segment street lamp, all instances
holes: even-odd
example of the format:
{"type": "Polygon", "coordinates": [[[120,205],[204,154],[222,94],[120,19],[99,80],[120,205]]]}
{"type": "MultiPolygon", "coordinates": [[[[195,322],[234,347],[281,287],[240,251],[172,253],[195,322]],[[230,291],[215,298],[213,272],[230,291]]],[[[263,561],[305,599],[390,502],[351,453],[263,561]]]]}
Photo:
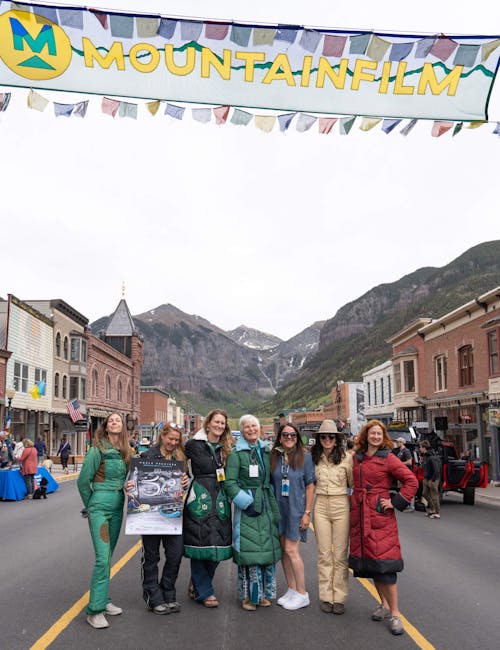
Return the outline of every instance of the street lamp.
{"type": "MultiPolygon", "coordinates": [[[[8,401],[7,408],[7,423],[11,422],[12,421],[11,412],[11,407],[12,401],[16,394],[16,390],[12,387],[8,387],[5,392],[8,401]]],[[[9,427],[9,434],[10,432],[10,425],[9,427]]]]}

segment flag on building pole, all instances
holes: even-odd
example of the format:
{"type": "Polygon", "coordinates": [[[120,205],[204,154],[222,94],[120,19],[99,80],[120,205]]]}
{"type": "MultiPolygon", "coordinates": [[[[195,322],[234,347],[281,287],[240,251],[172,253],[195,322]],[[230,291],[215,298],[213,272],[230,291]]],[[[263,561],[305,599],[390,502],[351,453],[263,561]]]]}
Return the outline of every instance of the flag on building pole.
{"type": "Polygon", "coordinates": [[[77,399],[74,399],[66,404],[67,409],[70,417],[73,423],[79,420],[83,420],[85,419],[80,409],[80,405],[77,399]]]}

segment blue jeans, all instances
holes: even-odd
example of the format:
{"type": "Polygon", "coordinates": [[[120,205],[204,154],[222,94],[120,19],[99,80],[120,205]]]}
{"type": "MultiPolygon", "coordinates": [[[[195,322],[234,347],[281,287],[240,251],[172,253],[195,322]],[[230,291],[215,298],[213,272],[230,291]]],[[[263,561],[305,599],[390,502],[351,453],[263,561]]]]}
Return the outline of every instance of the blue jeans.
{"type": "Polygon", "coordinates": [[[214,594],[212,582],[216,569],[219,563],[215,561],[191,559],[191,578],[195,593],[195,598],[197,601],[201,601],[205,600],[214,594]]]}

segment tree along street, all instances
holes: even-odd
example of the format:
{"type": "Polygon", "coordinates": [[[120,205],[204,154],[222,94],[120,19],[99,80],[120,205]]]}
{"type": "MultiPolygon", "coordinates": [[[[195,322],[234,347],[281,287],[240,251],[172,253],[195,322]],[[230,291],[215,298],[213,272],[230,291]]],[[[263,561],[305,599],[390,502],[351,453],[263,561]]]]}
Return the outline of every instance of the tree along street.
{"type": "MultiPolygon", "coordinates": [[[[500,621],[498,614],[500,508],[482,503],[469,507],[448,498],[443,504],[441,520],[430,520],[420,512],[398,514],[405,569],[399,578],[400,610],[410,624],[402,637],[393,637],[384,623],[371,622],[370,614],[377,602],[360,581],[350,578],[350,593],[344,617],[319,611],[314,533],[310,530],[307,544],[302,547],[311,606],[297,611],[286,611],[277,606],[252,612],[243,611],[236,595],[236,570],[231,560],[221,564],[215,576],[216,593],[222,605],[211,611],[188,599],[189,561],[183,560],[177,586],[182,612],[160,617],[148,612],[142,599],[139,550],[111,580],[111,599],[125,610],[123,616],[109,617],[110,629],[94,630],[86,623],[83,611],[58,624],[59,633],[50,646],[59,649],[76,648],[80,650],[102,648],[138,649],[176,647],[232,650],[245,647],[336,648],[406,649],[415,647],[445,649],[459,646],[462,650],[495,649],[500,637],[500,621]]],[[[1,646],[9,650],[24,650],[32,647],[88,590],[93,563],[93,555],[87,522],[79,516],[81,505],[74,481],[68,481],[45,501],[1,502],[2,581],[0,588],[0,610],[2,614],[1,646]]],[[[129,537],[122,534],[113,559],[113,565],[140,540],[137,536],[129,537]]],[[[281,567],[278,572],[279,596],[285,591],[281,567]]],[[[49,647],[40,642],[37,648],[49,647]]]]}

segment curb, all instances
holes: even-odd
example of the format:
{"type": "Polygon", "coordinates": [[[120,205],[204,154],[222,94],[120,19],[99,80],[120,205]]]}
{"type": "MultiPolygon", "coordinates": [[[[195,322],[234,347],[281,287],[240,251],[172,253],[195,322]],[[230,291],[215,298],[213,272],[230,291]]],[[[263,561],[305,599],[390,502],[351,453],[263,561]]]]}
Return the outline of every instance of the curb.
{"type": "MultiPolygon", "coordinates": [[[[483,503],[500,507],[500,493],[498,497],[480,493],[480,489],[476,489],[475,498],[476,503],[483,503]]],[[[448,492],[445,497],[445,501],[450,498],[456,502],[463,502],[463,497],[460,493],[448,492]]]]}

